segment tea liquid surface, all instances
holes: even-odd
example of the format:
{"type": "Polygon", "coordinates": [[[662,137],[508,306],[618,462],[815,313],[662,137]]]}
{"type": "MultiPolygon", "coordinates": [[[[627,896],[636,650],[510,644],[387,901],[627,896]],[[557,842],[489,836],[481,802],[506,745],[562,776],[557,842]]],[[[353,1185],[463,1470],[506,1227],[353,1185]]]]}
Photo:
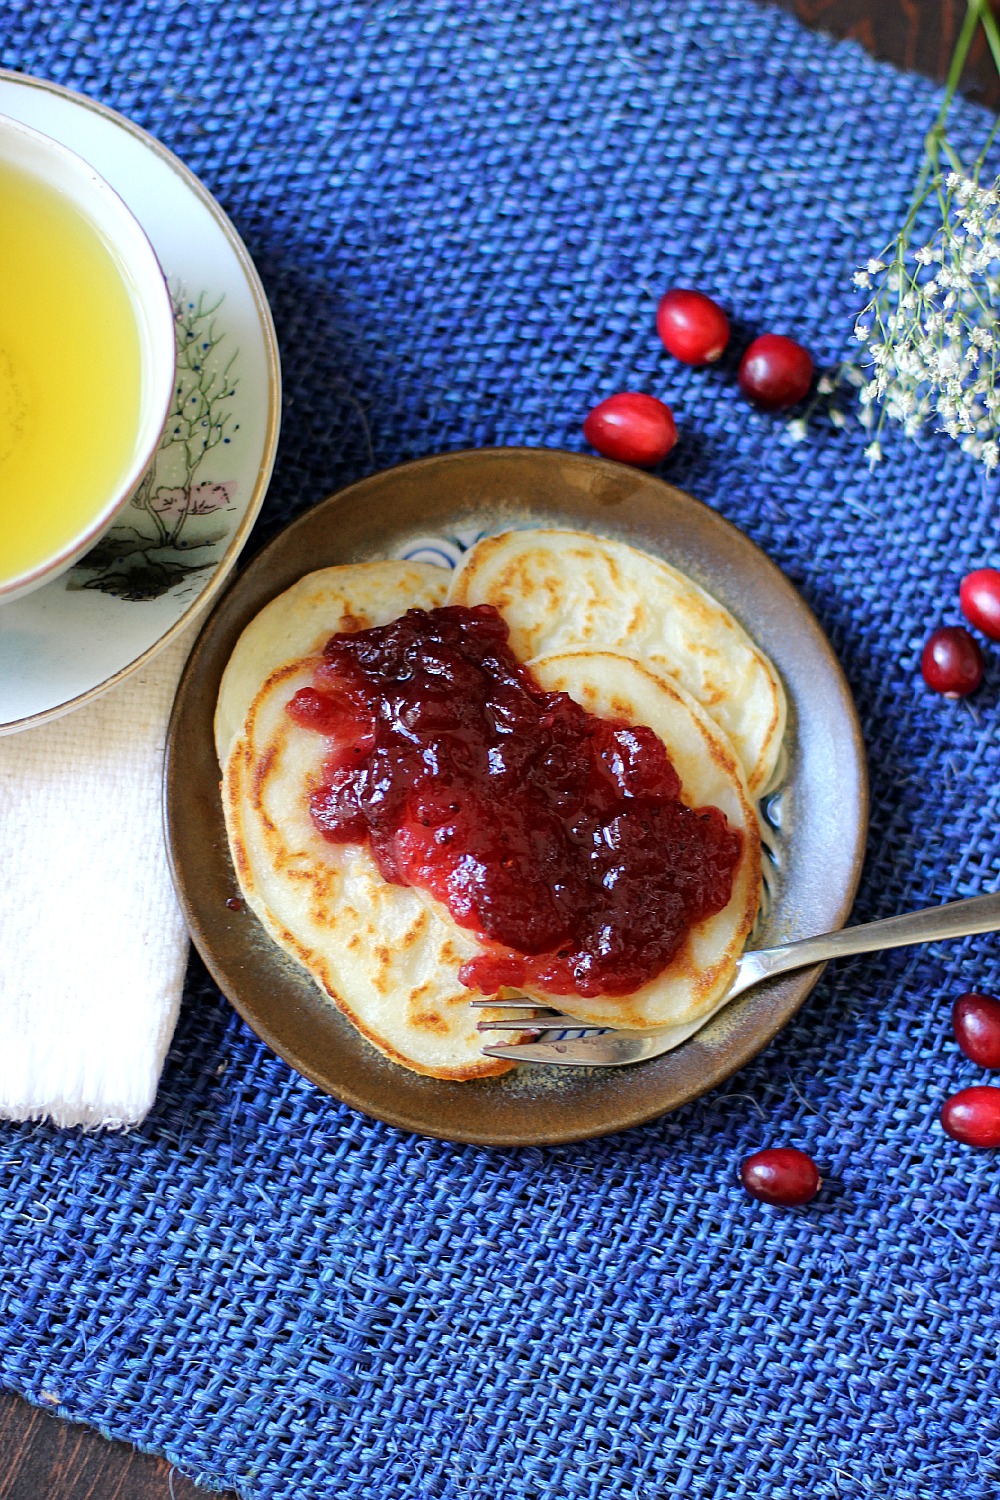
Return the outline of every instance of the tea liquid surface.
{"type": "Polygon", "coordinates": [[[140,336],[124,273],[110,247],[67,198],[10,165],[0,162],[0,583],[36,567],[85,532],[124,477],[134,453],[140,417],[141,379],[140,336]]]}

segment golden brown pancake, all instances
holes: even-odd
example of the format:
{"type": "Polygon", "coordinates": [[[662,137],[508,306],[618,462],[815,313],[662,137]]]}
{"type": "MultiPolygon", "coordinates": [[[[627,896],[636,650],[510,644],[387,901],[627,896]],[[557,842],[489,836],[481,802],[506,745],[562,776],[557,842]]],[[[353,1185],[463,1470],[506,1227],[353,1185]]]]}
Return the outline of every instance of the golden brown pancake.
{"type": "Polygon", "coordinates": [[[381,561],[330,567],[310,573],[268,603],[242,632],[222,678],[215,719],[216,751],[221,765],[261,683],[279,666],[320,651],[327,639],[335,633],[362,629],[390,622],[410,608],[433,608],[443,603],[450,576],[449,570],[422,563],[381,561]]]}
{"type": "Polygon", "coordinates": [[[284,708],[296,691],[310,682],[318,659],[306,658],[273,671],[254,699],[243,730],[236,737],[224,766],[223,800],[227,832],[239,883],[247,902],[277,944],[306,969],[316,983],[358,1029],[388,1057],[418,1073],[460,1081],[503,1073],[513,1064],[482,1056],[483,1037],[475,1030],[480,1014],[469,1007],[470,991],[457,979],[460,964],[479,950],[475,938],[416,890],[385,881],[366,846],[331,844],[320,835],[311,818],[307,797],[321,770],[323,738],[296,725],[284,708]]]}
{"type": "MultiPolygon", "coordinates": [[[[463,962],[489,948],[426,892],[385,881],[366,846],[330,844],[314,827],[307,799],[321,775],[325,741],[284,713],[291,696],[311,681],[319,659],[308,657],[273,671],[258,693],[226,759],[223,788],[227,832],[240,885],[249,904],[278,944],[298,961],[363,1034],[391,1058],[416,1071],[443,1078],[469,1079],[504,1070],[507,1064],[482,1057],[470,992],[457,977],[463,962]]],[[[578,995],[552,997],[553,1004],[581,1019],[639,1028],[689,1024],[712,1011],[728,984],[756,912],[761,885],[758,828],[741,769],[724,736],[694,700],[675,684],[629,657],[607,652],[562,653],[537,661],[532,669],[545,689],[565,691],[593,714],[649,725],[662,740],[680,777],[686,803],[719,806],[744,839],[728,907],[691,930],[680,952],[658,977],[631,996],[584,999],[578,995]]]]}
{"type": "MultiPolygon", "coordinates": [[[[705,711],[676,682],[629,657],[610,652],[569,652],[538,658],[530,668],[546,691],[563,691],[594,715],[649,726],[661,739],[682,783],[682,800],[689,806],[717,806],[743,838],[741,857],[735,869],[730,901],[722,911],[691,928],[678,954],[657,977],[629,996],[585,998],[575,994],[553,997],[549,1003],[583,1021],[639,1029],[663,1026],[686,1026],[712,1011],[730,984],[760,903],[761,871],[759,826],[743,771],[728,741],[705,711]]],[[[541,990],[532,990],[542,1001],[546,998],[541,990]]]]}
{"type": "Polygon", "coordinates": [[[470,549],[452,578],[448,596],[450,604],[493,604],[509,624],[511,649],[523,661],[569,649],[612,650],[627,654],[670,676],[700,703],[730,740],[743,765],[751,796],[759,798],[773,775],[787,719],[785,695],[774,667],[728,611],[689,578],[660,560],[618,542],[574,530],[513,530],[482,539],[470,549]]]}

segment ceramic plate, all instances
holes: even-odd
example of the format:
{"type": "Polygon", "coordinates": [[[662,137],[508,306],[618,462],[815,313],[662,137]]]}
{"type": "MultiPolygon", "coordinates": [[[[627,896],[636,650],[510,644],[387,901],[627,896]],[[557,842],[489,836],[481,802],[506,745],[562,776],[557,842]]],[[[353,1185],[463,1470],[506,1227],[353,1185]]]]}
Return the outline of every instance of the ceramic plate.
{"type": "Polygon", "coordinates": [[[143,226],[164,269],[175,307],[179,370],[175,401],[155,463],[112,528],[80,563],[51,583],[0,608],[0,733],[9,733],[60,715],[103,692],[167,644],[218,591],[240,552],[262,503],[272,468],[279,423],[280,381],[276,340],[266,298],[248,253],[226,215],[187,168],[149,135],[100,104],[46,82],[0,70],[0,112],[65,143],[91,163],[118,192],[143,226]]]}
{"type": "Polygon", "coordinates": [[[701,1031],[670,1054],[626,1069],[578,1070],[525,1065],[499,1078],[463,1084],[419,1077],[384,1058],[349,1025],[309,978],[273,945],[250,911],[226,907],[239,892],[226,845],[211,727],[220,678],[239,633],[266,602],[315,567],[387,557],[407,557],[452,564],[476,536],[513,527],[543,525],[582,528],[638,546],[678,566],[722,600],[773,660],[789,693],[788,772],[766,809],[774,851],[770,902],[757,939],[763,946],[838,928],[850,911],[862,863],[867,816],[867,780],[859,724],[844,676],[816,619],[784,576],[748,539],[710,508],[647,474],[607,461],[546,450],[501,449],[464,452],[424,459],[361,481],[302,514],[253,560],[217,606],[196,644],[178,691],[168,737],[166,776],[167,830],[175,881],[194,941],[221,988],[251,1027],[296,1069],[346,1104],[404,1129],[466,1143],[517,1145],[567,1142],[619,1130],[672,1110],[716,1085],[759,1051],[801,1005],[822,971],[818,967],[763,984],[719,1012],[701,1031]]]}

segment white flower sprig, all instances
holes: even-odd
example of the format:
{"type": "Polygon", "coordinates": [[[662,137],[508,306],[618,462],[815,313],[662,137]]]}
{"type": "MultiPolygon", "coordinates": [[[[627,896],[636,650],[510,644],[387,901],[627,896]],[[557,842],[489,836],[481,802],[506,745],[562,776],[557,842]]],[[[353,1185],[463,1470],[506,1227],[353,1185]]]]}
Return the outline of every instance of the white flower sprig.
{"type": "Polygon", "coordinates": [[[845,363],[832,378],[835,387],[850,382],[860,387],[861,420],[871,436],[865,452],[872,466],[883,457],[881,437],[886,420],[899,422],[911,438],[932,420],[992,472],[1000,461],[1000,177],[988,187],[979,182],[990,150],[1000,131],[998,117],[974,163],[966,169],[947,135],[948,114],[974,40],[981,27],[996,67],[1000,73],[1000,31],[989,0],[967,0],[966,13],[957,39],[937,117],[925,139],[924,157],[905,220],[889,247],[853,275],[856,287],[872,293],[853,330],[868,352],[868,372],[861,376],[853,363],[845,363]],[[919,225],[926,222],[932,201],[938,207],[933,229],[914,244],[919,225]]]}
{"type": "Polygon", "coordinates": [[[875,432],[865,454],[873,464],[882,457],[881,434],[884,418],[899,422],[912,438],[931,417],[991,472],[1000,462],[1000,180],[988,188],[954,170],[943,181],[941,222],[927,242],[914,248],[901,236],[883,258],[872,259],[853,277],[856,285],[873,293],[855,324],[854,334],[867,348],[873,373],[861,390],[862,421],[875,432]],[[876,402],[883,408],[876,424],[874,410],[876,402]]]}

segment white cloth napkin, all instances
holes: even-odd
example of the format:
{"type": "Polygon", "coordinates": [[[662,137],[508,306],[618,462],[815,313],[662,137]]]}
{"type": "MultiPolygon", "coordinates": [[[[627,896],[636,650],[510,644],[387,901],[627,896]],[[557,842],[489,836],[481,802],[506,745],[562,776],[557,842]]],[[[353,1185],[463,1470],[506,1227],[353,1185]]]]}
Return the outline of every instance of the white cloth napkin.
{"type": "Polygon", "coordinates": [[[169,877],[162,827],[161,777],[165,731],[178,676],[192,642],[188,633],[98,700],[52,723],[0,739],[0,1116],[22,1120],[47,1118],[62,1126],[126,1126],[140,1122],[150,1108],[177,1018],[189,943],[169,877]]]}

